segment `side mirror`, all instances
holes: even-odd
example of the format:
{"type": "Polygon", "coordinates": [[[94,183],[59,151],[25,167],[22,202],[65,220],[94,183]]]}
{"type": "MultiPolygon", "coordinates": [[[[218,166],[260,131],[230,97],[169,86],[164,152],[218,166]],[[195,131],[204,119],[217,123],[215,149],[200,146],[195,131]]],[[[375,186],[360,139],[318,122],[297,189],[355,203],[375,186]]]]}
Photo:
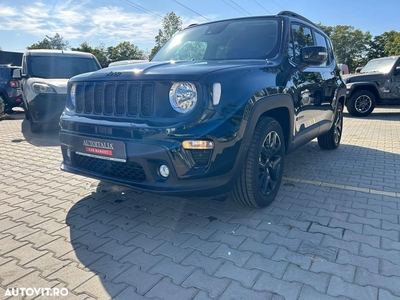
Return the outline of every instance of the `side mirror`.
{"type": "Polygon", "coordinates": [[[309,46],[301,49],[300,55],[301,63],[310,66],[318,66],[322,64],[327,62],[327,56],[328,56],[326,47],[318,46],[309,46]]]}
{"type": "Polygon", "coordinates": [[[400,74],[400,66],[396,66],[395,70],[395,74],[400,74]]]}
{"type": "Polygon", "coordinates": [[[21,69],[14,69],[13,72],[13,79],[20,80],[22,78],[21,73],[21,69]]]}

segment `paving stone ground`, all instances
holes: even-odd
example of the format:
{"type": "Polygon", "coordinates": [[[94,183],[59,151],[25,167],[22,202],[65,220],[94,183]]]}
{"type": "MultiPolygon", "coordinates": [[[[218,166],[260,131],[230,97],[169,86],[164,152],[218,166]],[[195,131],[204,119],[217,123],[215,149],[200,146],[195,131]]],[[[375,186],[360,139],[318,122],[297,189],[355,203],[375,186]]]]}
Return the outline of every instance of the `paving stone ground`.
{"type": "MultiPolygon", "coordinates": [[[[67,289],[68,295],[56,299],[221,299],[359,299],[400,300],[400,107],[390,108],[377,108],[368,118],[354,118],[345,113],[342,144],[336,151],[322,151],[315,140],[287,157],[283,184],[274,203],[265,209],[255,210],[240,206],[231,199],[221,203],[206,198],[194,200],[153,195],[62,172],[59,168],[61,158],[58,139],[58,128],[46,128],[41,134],[31,134],[21,111],[0,122],[0,299],[23,299],[21,295],[14,297],[5,295],[12,288],[48,288],[67,289]]],[[[25,299],[51,299],[34,294],[25,299]]]]}

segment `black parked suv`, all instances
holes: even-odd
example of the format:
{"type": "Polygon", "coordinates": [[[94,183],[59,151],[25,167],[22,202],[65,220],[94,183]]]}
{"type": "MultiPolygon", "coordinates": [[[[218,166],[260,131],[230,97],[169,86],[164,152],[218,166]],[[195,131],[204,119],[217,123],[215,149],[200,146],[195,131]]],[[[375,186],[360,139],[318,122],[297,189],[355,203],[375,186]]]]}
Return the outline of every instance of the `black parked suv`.
{"type": "Polygon", "coordinates": [[[179,196],[212,196],[232,192],[232,196],[242,204],[254,207],[263,207],[271,203],[277,194],[281,182],[286,154],[317,137],[321,149],[336,149],[339,145],[342,132],[342,111],[345,99],[346,89],[340,77],[330,40],[320,29],[307,19],[291,12],[282,12],[275,16],[232,19],[191,26],[177,33],[159,51],[150,62],[109,68],[74,77],[69,81],[66,107],[60,119],[61,129],[60,136],[63,159],[61,166],[63,170],[143,190],[179,196]]]}
{"type": "Polygon", "coordinates": [[[374,59],[369,61],[358,74],[344,75],[343,79],[347,87],[347,95],[346,106],[350,114],[354,116],[367,116],[371,114],[376,105],[400,105],[400,56],[393,56],[374,59]]]}
{"type": "Polygon", "coordinates": [[[15,69],[19,69],[22,67],[7,65],[0,65],[0,99],[1,97],[0,104],[0,115],[3,113],[12,113],[12,108],[14,107],[21,106],[22,102],[22,98],[20,84],[18,80],[13,80],[13,72],[15,69]]]}

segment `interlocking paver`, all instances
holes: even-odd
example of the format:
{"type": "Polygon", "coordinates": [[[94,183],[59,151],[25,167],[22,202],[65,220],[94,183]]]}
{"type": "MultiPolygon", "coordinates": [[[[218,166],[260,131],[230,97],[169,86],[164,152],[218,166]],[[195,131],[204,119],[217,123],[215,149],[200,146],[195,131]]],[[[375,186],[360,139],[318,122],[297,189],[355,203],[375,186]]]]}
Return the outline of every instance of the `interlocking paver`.
{"type": "Polygon", "coordinates": [[[195,288],[201,289],[209,293],[212,298],[218,298],[225,290],[229,284],[230,284],[231,280],[224,278],[218,278],[213,276],[207,275],[204,271],[200,269],[196,269],[181,285],[182,286],[188,288],[194,287],[195,288]]]}
{"type": "Polygon", "coordinates": [[[237,265],[239,266],[243,266],[245,264],[252,254],[250,251],[245,251],[237,250],[230,248],[228,245],[222,244],[211,254],[211,257],[218,257],[223,258],[229,260],[233,262],[237,265]]]}
{"type": "Polygon", "coordinates": [[[167,257],[164,259],[148,271],[150,272],[148,273],[155,274],[162,274],[170,277],[174,283],[179,284],[181,284],[196,268],[195,266],[187,265],[187,266],[173,262],[171,258],[167,257]]]}
{"type": "MultiPolygon", "coordinates": [[[[115,260],[119,261],[119,260],[127,255],[137,249],[137,247],[133,246],[127,246],[120,244],[116,241],[112,240],[107,243],[102,245],[94,250],[94,252],[103,253],[105,253],[111,255],[115,260]]],[[[92,252],[88,252],[93,255],[95,254],[92,252]]]]}
{"type": "Polygon", "coordinates": [[[134,237],[124,244],[127,246],[133,246],[143,248],[145,252],[149,253],[160,246],[166,241],[162,240],[157,240],[149,238],[145,235],[136,233],[138,234],[132,234],[134,237]]]}
{"type": "Polygon", "coordinates": [[[22,243],[16,240],[12,235],[8,235],[1,240],[0,247],[0,254],[3,255],[21,247],[27,244],[28,243],[22,243]]]}
{"type": "Polygon", "coordinates": [[[248,226],[241,226],[239,227],[233,231],[233,234],[241,236],[250,237],[256,241],[261,243],[262,242],[264,241],[267,236],[268,236],[269,232],[265,231],[265,232],[259,230],[255,230],[247,227],[248,226]]]}
{"type": "Polygon", "coordinates": [[[321,272],[317,273],[310,271],[305,270],[293,264],[289,264],[289,265],[282,279],[291,282],[299,282],[311,286],[318,291],[322,293],[326,293],[330,279],[330,275],[321,272]]]}
{"type": "Polygon", "coordinates": [[[174,262],[180,263],[181,262],[191,254],[194,250],[190,248],[183,248],[175,246],[170,242],[166,242],[154,250],[152,252],[153,255],[157,255],[160,254],[172,258],[174,262]]]}
{"type": "Polygon", "coordinates": [[[332,276],[329,286],[328,291],[328,295],[337,296],[347,296],[351,298],[359,300],[372,299],[376,299],[377,297],[378,289],[375,287],[366,284],[362,286],[345,282],[341,278],[336,276],[332,276]]]}
{"type": "Polygon", "coordinates": [[[32,267],[40,271],[41,275],[41,276],[46,277],[60,269],[61,269],[68,265],[72,263],[70,260],[61,260],[54,257],[53,257],[51,253],[48,253],[35,259],[25,265],[28,268],[32,267]]]}
{"type": "Polygon", "coordinates": [[[297,238],[288,238],[277,235],[279,234],[274,233],[270,233],[264,242],[265,243],[270,244],[274,244],[279,246],[283,246],[288,249],[292,251],[296,251],[298,248],[302,240],[297,238]]]}
{"type": "Polygon", "coordinates": [[[143,249],[138,248],[121,259],[120,262],[125,263],[129,263],[134,264],[140,267],[142,271],[146,272],[165,258],[165,256],[159,255],[154,255],[146,253],[142,250],[143,249]]]}
{"type": "Polygon", "coordinates": [[[47,251],[39,251],[32,247],[32,245],[28,244],[11,251],[6,254],[4,254],[4,257],[11,257],[15,258],[18,262],[18,264],[22,266],[32,261],[33,260],[38,258],[48,253],[47,251]]]}
{"type": "Polygon", "coordinates": [[[98,299],[113,299],[124,290],[127,286],[125,283],[117,284],[105,279],[98,276],[94,276],[85,282],[75,289],[75,293],[84,293],[92,295],[98,299]]]}
{"type": "Polygon", "coordinates": [[[219,269],[218,269],[214,275],[214,276],[222,278],[229,278],[236,281],[240,282],[243,286],[247,288],[251,288],[254,284],[256,279],[260,275],[261,271],[255,269],[251,270],[245,269],[237,266],[232,262],[227,262],[223,264],[222,264],[219,269]]]}
{"type": "Polygon", "coordinates": [[[291,251],[285,248],[280,246],[277,250],[272,258],[272,260],[289,262],[297,265],[304,269],[309,269],[311,265],[311,258],[305,255],[294,252],[291,251]]]}
{"type": "Polygon", "coordinates": [[[384,230],[372,227],[373,226],[368,225],[364,225],[363,230],[363,234],[368,236],[369,235],[373,235],[377,236],[386,237],[395,241],[399,241],[399,232],[395,230],[384,230]]]}
{"type": "Polygon", "coordinates": [[[194,250],[182,263],[184,265],[191,266],[195,266],[204,270],[207,274],[212,275],[213,275],[220,265],[224,263],[224,260],[220,258],[214,258],[207,256],[204,255],[199,251],[194,250]]]}
{"type": "Polygon", "coordinates": [[[245,237],[243,236],[236,236],[232,234],[226,234],[225,232],[218,230],[215,233],[210,236],[207,240],[213,242],[217,242],[221,243],[226,244],[233,248],[237,248],[245,239],[245,237]]]}
{"type": "Polygon", "coordinates": [[[27,268],[17,265],[17,261],[13,260],[12,261],[8,261],[7,263],[0,265],[0,281],[2,286],[6,287],[10,285],[12,283],[21,278],[22,278],[28,274],[34,272],[35,270],[31,268],[27,268]]]}
{"type": "Polygon", "coordinates": [[[245,251],[247,250],[256,253],[258,253],[267,258],[269,258],[273,256],[278,247],[277,245],[271,245],[267,243],[262,243],[255,241],[251,238],[246,238],[243,242],[238,248],[238,250],[245,251]]]}
{"type": "Polygon", "coordinates": [[[272,299],[273,296],[272,293],[267,292],[263,291],[258,291],[250,289],[244,287],[240,284],[236,282],[232,282],[224,292],[219,299],[222,300],[242,299],[263,300],[267,300],[272,299]]]}
{"type": "Polygon", "coordinates": [[[271,274],[263,272],[257,280],[253,288],[260,291],[266,291],[270,292],[275,293],[284,297],[284,299],[297,299],[301,291],[303,284],[295,282],[289,282],[279,279],[274,278],[271,274]]]}
{"type": "Polygon", "coordinates": [[[118,283],[125,283],[132,286],[136,287],[139,294],[143,295],[146,293],[152,288],[159,282],[160,282],[164,275],[156,274],[151,274],[145,271],[141,270],[139,266],[134,265],[116,278],[115,278],[113,282],[118,283]]]}
{"type": "Polygon", "coordinates": [[[360,247],[360,242],[341,240],[343,239],[337,239],[329,235],[325,235],[321,243],[321,246],[324,246],[337,248],[346,250],[350,253],[354,254],[358,254],[360,247]]]}
{"type": "Polygon", "coordinates": [[[184,288],[178,285],[173,283],[169,278],[163,278],[160,282],[155,285],[147,294],[146,292],[146,297],[152,298],[154,297],[158,297],[162,299],[168,300],[185,299],[191,299],[198,291],[194,288],[184,288]]]}
{"type": "Polygon", "coordinates": [[[394,276],[385,276],[369,272],[366,268],[361,267],[356,269],[355,283],[364,286],[373,284],[376,287],[385,289],[389,291],[396,296],[400,297],[400,285],[398,284],[400,281],[400,275],[394,276]]]}
{"type": "Polygon", "coordinates": [[[378,248],[380,244],[380,237],[378,236],[368,235],[358,234],[349,230],[346,230],[344,233],[343,240],[350,241],[355,241],[363,243],[366,243],[374,247],[378,248]]]}

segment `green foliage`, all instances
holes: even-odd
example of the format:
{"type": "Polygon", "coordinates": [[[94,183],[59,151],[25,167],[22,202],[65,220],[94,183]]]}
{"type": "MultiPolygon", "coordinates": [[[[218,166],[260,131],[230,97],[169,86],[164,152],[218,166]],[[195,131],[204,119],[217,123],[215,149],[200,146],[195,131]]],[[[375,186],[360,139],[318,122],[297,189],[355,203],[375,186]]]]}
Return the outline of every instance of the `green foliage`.
{"type": "Polygon", "coordinates": [[[182,29],[182,19],[173,12],[170,12],[166,14],[166,15],[163,19],[162,25],[164,29],[159,29],[158,33],[155,37],[155,41],[156,45],[155,46],[151,51],[150,56],[150,60],[164,44],[178,31],[182,29]]]}
{"type": "Polygon", "coordinates": [[[400,55],[400,32],[395,32],[392,37],[385,45],[385,51],[388,57],[389,56],[396,55],[400,55]]]}
{"type": "Polygon", "coordinates": [[[43,40],[33,44],[32,45],[27,47],[27,49],[51,49],[66,50],[70,48],[69,43],[68,41],[64,41],[63,37],[61,37],[57,32],[54,37],[50,37],[46,35],[46,36],[43,40]]]}
{"type": "Polygon", "coordinates": [[[343,25],[331,26],[325,26],[321,24],[317,24],[330,38],[332,42],[336,58],[338,63],[342,63],[346,64],[349,68],[349,70],[353,70],[359,65],[363,65],[369,60],[367,56],[369,50],[372,37],[369,31],[365,32],[365,33],[359,29],[356,29],[352,26],[343,25]]]}
{"type": "Polygon", "coordinates": [[[110,61],[132,60],[139,59],[145,59],[145,57],[143,51],[139,50],[139,48],[130,42],[125,41],[112,48],[108,48],[111,53],[109,57],[110,61]]]}
{"type": "Polygon", "coordinates": [[[96,57],[102,68],[107,67],[110,62],[108,58],[107,51],[104,44],[101,44],[97,47],[95,48],[91,47],[86,41],[82,43],[76,48],[71,48],[71,50],[91,53],[96,57]]]}
{"type": "Polygon", "coordinates": [[[374,37],[369,46],[369,51],[367,56],[369,60],[371,59],[389,56],[394,54],[389,53],[396,52],[391,49],[392,48],[392,44],[395,38],[399,33],[395,31],[391,31],[389,32],[384,32],[383,34],[374,37]]]}

